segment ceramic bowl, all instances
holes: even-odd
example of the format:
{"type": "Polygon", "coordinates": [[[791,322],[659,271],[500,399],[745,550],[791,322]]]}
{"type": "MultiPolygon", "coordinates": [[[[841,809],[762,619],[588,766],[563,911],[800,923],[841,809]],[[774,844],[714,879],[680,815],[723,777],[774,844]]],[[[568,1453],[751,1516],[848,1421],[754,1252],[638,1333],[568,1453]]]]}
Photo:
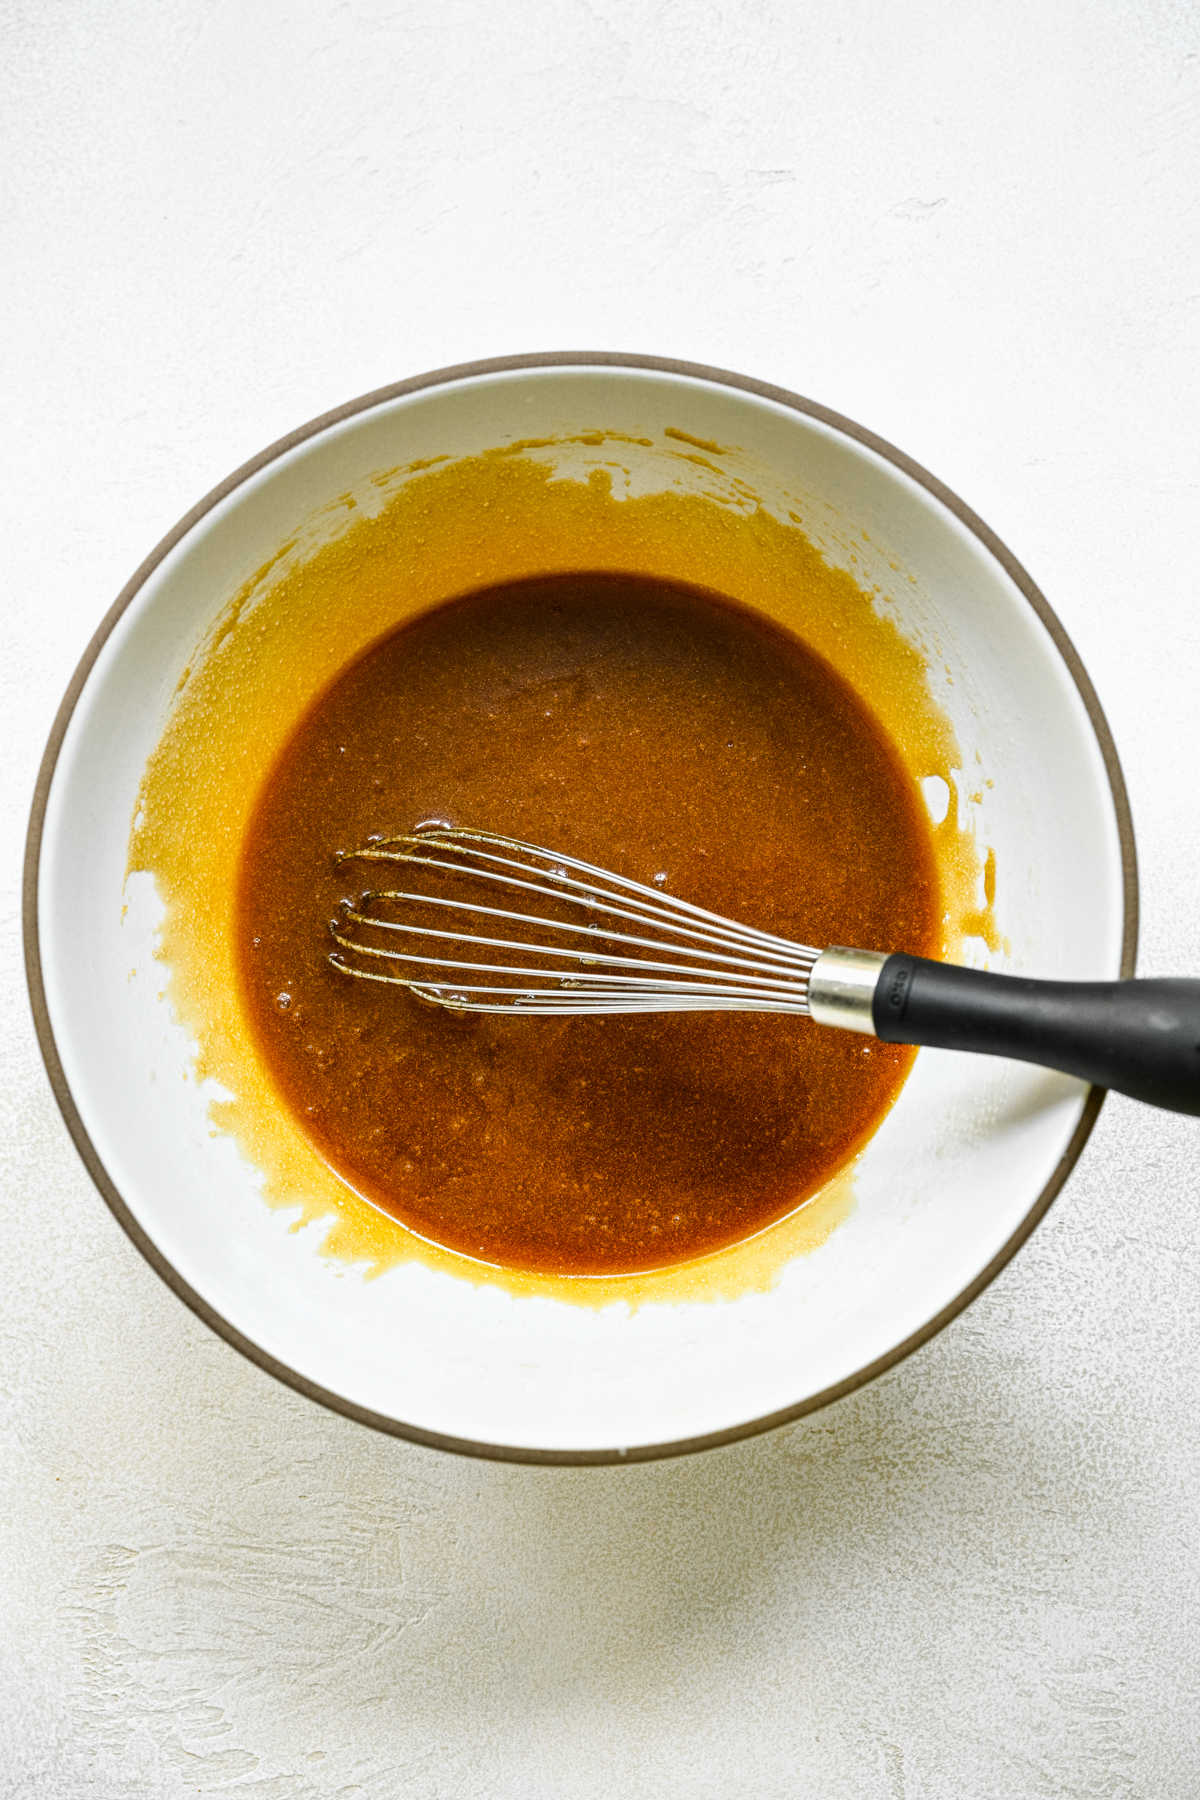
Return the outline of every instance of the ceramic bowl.
{"type": "Polygon", "coordinates": [[[798,1417],[870,1379],[932,1336],[993,1278],[1042,1217],[1083,1147],[1102,1097],[1077,1083],[1018,1064],[926,1051],[857,1168],[854,1210],[820,1247],[786,1265],[772,1286],[732,1299],[591,1308],[505,1292],[411,1263],[369,1282],[322,1256],[317,1236],[262,1203],[256,1170],[209,1123],[204,1092],[182,1078],[194,1049],[151,983],[127,979],[152,948],[145,919],[122,917],[126,854],[140,778],[180,674],[223,602],[302,522],[383,467],[601,427],[654,441],[664,427],[739,448],[768,503],[796,509],[828,558],[879,584],[907,636],[936,648],[948,676],[941,696],[981,787],[973,827],[1004,873],[999,923],[1009,942],[991,966],[1095,979],[1132,973],[1136,893],[1132,839],[1119,769],[1104,719],[1076,652],[1029,576],[981,521],[927,472],[861,427],[793,394],[717,370],[637,357],[567,354],[516,358],[438,371],[361,398],[303,427],[228,477],[154,550],[104,619],[77,669],[50,737],[34,805],[27,862],[26,945],[35,1018],[55,1095],[87,1167],[118,1220],[179,1297],[244,1354],[312,1398],[373,1426],[446,1448],[527,1460],[601,1462],[700,1448],[798,1417]]]}

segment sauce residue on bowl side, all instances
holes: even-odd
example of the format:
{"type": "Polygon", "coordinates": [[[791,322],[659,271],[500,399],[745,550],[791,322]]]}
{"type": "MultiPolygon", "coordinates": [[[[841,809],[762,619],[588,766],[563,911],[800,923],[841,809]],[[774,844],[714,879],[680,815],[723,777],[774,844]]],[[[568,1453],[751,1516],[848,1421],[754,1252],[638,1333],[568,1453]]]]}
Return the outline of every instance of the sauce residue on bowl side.
{"type": "MultiPolygon", "coordinates": [[[[721,1297],[769,1286],[792,1257],[822,1242],[853,1205],[848,1165],[806,1204],[728,1248],[634,1275],[573,1276],[498,1266],[432,1242],[355,1192],[279,1097],[238,978],[237,920],[240,849],[269,776],[315,700],[374,645],[451,598],[486,586],[584,570],[694,583],[792,631],[857,694],[866,696],[911,785],[935,775],[948,785],[951,805],[932,835],[941,899],[934,950],[954,955],[964,930],[993,931],[991,906],[979,911],[981,860],[957,803],[960,756],[952,728],[933,696],[925,656],[851,575],[827,562],[796,522],[759,503],[738,476],[703,493],[679,491],[669,442],[650,452],[663,479],[660,491],[613,493],[621,474],[622,440],[596,431],[593,468],[560,467],[552,440],[384,471],[304,525],[231,599],[189,661],[144,780],[131,838],[129,868],[151,873],[165,908],[159,942],[173,1011],[198,1045],[195,1073],[225,1090],[209,1111],[262,1175],[266,1200],[296,1210],[296,1227],[319,1222],[324,1252],[375,1273],[408,1261],[509,1289],[591,1304],[721,1297]]],[[[808,917],[794,930],[818,942],[820,922],[808,917]]],[[[602,863],[611,848],[593,844],[602,863]]]]}

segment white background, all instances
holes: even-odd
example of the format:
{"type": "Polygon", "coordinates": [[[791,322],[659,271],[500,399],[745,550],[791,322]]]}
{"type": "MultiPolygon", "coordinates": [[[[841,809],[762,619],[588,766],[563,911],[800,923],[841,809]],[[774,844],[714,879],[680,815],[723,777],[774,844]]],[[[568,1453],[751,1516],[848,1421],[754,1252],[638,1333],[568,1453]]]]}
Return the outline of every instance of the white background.
{"type": "Polygon", "coordinates": [[[231,467],[308,416],[381,382],[462,358],[531,348],[619,348],[707,360],[776,381],[835,406],[897,442],[959,490],[1026,561],[1075,637],[1106,704],[1130,782],[1143,871],[1142,972],[1200,972],[1200,832],[1195,801],[1200,657],[1200,14],[1188,0],[1022,2],[433,0],[431,4],[0,0],[0,300],[3,862],[0,1306],[0,1794],[21,1800],[246,1795],[258,1800],[710,1800],[1193,1800],[1199,1790],[1200,1126],[1110,1101],[1080,1169],[1026,1250],[966,1316],[900,1370],[808,1423],[698,1459],[622,1470],[544,1471],[468,1463],[373,1436],[278,1387],[199,1326],[145,1267],[93,1192],[58,1121],[32,1038],[20,975],[17,900],[21,835],[41,744],[79,651],[130,571],[176,517],[231,467]]]}

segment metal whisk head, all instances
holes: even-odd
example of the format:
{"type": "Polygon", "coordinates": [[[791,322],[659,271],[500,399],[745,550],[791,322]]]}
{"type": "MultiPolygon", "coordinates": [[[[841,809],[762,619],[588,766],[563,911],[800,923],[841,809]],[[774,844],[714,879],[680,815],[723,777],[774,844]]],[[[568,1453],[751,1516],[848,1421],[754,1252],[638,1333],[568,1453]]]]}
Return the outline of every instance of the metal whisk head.
{"type": "Polygon", "coordinates": [[[329,928],[335,943],[328,960],[346,976],[398,985],[427,1000],[458,1011],[552,1014],[600,1014],[693,1010],[747,1010],[808,1014],[809,978],[820,951],[740,925],[668,894],[580,860],[492,833],[428,825],[402,836],[374,839],[337,860],[399,868],[414,886],[369,888],[355,902],[345,901],[329,928]]]}

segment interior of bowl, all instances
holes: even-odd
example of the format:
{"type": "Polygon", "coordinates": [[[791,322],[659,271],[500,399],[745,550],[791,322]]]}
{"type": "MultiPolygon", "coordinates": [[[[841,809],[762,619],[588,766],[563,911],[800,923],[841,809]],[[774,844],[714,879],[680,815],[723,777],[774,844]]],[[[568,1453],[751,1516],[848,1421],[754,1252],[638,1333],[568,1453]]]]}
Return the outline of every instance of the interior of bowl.
{"type": "MultiPolygon", "coordinates": [[[[1131,858],[1104,724],[1038,596],[964,512],[882,447],[803,404],[699,371],[573,363],[475,370],[375,399],[276,452],[207,507],[134,588],[82,680],[45,785],[36,915],[40,1024],[62,1105],[108,1198],[177,1289],[234,1342],[319,1398],[411,1436],[501,1454],[601,1459],[710,1442],[811,1407],[884,1365],[940,1322],[998,1265],[1041,1212],[1081,1142],[1094,1104],[1080,1084],[1018,1064],[922,1051],[898,1102],[860,1158],[852,1212],[821,1246],[791,1260],[771,1286],[731,1299],[582,1307],[539,1294],[516,1294],[407,1262],[372,1280],[321,1253],[322,1233],[262,1204],[258,1172],[210,1122],[208,1088],[189,1077],[195,1047],[168,1007],[152,952],[158,911],[150,883],[125,884],[128,835],[142,776],[182,673],[225,601],[288,540],[299,548],[332,530],[339,496],[369,494],[381,471],[514,443],[577,478],[604,448],[565,440],[622,434],[621,465],[629,493],[672,482],[701,493],[714,481],[709,458],[680,456],[681,444],[721,445],[721,464],[779,516],[796,518],[829,561],[852,570],[924,655],[961,749],[957,801],[996,873],[996,919],[1005,947],[966,946],[974,959],[1031,973],[1102,977],[1129,971],[1131,858]]],[[[783,622],[804,631],[801,605],[783,622]]]]}

